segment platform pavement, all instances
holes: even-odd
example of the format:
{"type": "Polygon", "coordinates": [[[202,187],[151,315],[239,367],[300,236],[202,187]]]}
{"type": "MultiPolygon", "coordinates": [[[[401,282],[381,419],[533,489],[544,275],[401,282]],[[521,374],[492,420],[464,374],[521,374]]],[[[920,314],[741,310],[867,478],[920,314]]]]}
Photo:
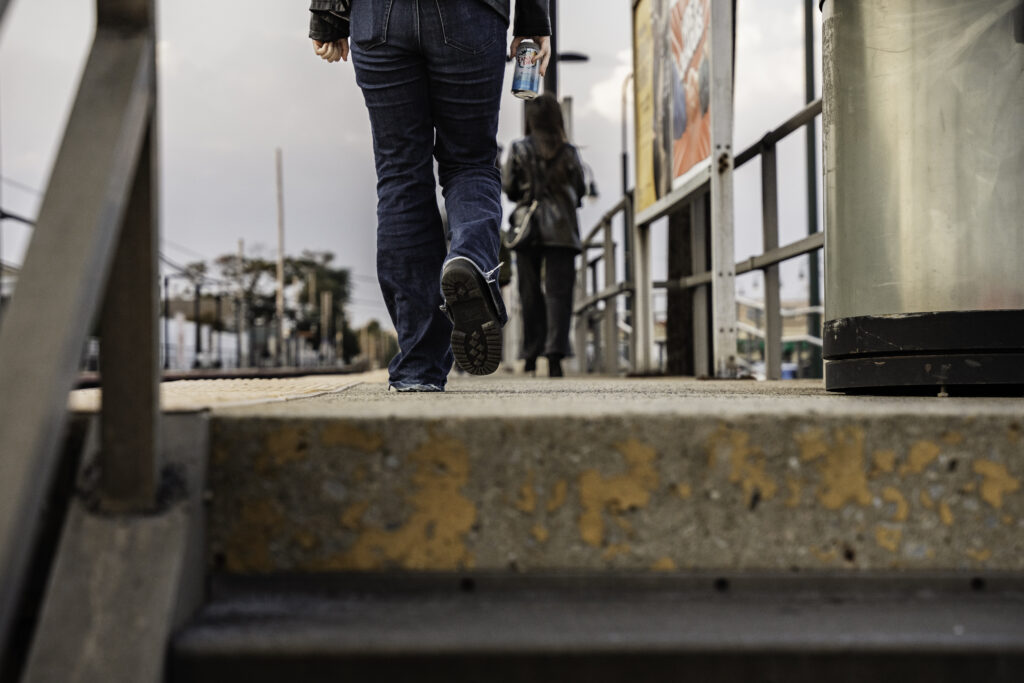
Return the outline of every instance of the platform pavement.
{"type": "Polygon", "coordinates": [[[578,571],[767,570],[840,571],[886,569],[921,571],[1018,571],[1024,568],[1024,400],[1017,398],[862,397],[826,394],[819,382],[700,381],[689,379],[539,379],[522,377],[454,378],[445,394],[395,394],[380,373],[367,377],[346,376],[314,397],[285,400],[268,386],[275,402],[213,407],[210,413],[209,562],[213,568],[237,574],[398,570],[578,571]]]}

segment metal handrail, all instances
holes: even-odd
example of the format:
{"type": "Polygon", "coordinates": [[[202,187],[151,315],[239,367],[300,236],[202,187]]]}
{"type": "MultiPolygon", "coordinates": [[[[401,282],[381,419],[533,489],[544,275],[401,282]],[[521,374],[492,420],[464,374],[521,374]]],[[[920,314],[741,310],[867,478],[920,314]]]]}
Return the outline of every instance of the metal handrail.
{"type": "MultiPolygon", "coordinates": [[[[158,186],[153,119],[156,103],[155,33],[152,0],[97,0],[97,31],[20,276],[18,288],[7,308],[0,332],[0,385],[9,399],[0,415],[0,659],[5,656],[45,498],[51,486],[67,415],[67,396],[77,380],[79,356],[94,320],[99,316],[106,354],[118,361],[104,365],[99,497],[107,511],[151,509],[155,505],[159,464],[157,459],[158,377],[158,237],[155,200],[158,186]]],[[[0,16],[8,3],[0,0],[0,16]]]]}
{"type": "MultiPolygon", "coordinates": [[[[627,194],[605,212],[581,242],[584,256],[583,264],[577,273],[576,301],[572,310],[576,318],[576,351],[582,370],[586,370],[586,353],[592,320],[601,319],[600,334],[595,329],[594,342],[596,350],[600,346],[601,368],[605,374],[617,374],[619,367],[618,332],[619,328],[616,300],[619,295],[633,294],[634,288],[629,280],[617,281],[617,272],[613,231],[613,220],[623,213],[626,231],[631,229],[632,199],[627,194]],[[603,261],[604,265],[604,289],[588,293],[587,273],[603,261]],[[588,249],[600,249],[598,254],[592,258],[587,257],[588,249]],[[603,311],[596,308],[602,301],[605,305],[603,311]],[[594,244],[600,235],[600,244],[594,244]]],[[[594,290],[597,288],[595,275],[594,290]]]]}

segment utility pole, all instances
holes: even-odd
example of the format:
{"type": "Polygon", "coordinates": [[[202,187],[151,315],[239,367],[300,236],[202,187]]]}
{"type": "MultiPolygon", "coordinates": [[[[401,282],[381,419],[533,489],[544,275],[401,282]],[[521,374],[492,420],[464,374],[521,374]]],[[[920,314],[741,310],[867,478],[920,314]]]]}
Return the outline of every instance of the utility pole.
{"type": "Polygon", "coordinates": [[[239,287],[236,310],[236,343],[237,365],[239,368],[243,367],[243,337],[245,333],[246,317],[245,312],[244,259],[244,240],[239,238],[238,245],[237,267],[238,287],[239,287]]]}
{"type": "Polygon", "coordinates": [[[557,0],[549,0],[549,7],[551,28],[550,45],[550,58],[544,79],[544,91],[553,95],[558,99],[558,62],[557,39],[557,0]]]}
{"type": "MultiPolygon", "coordinates": [[[[816,162],[817,140],[815,122],[813,118],[805,127],[806,136],[807,204],[808,235],[818,232],[817,164],[816,162]]],[[[815,98],[814,47],[814,33],[813,28],[816,2],[812,0],[804,0],[804,34],[805,78],[805,103],[810,104],[815,98]]],[[[821,302],[819,286],[819,251],[813,251],[808,256],[809,307],[820,306],[821,302]]],[[[810,377],[820,378],[823,370],[821,348],[811,343],[810,348],[810,377]]],[[[822,338],[822,322],[820,313],[809,313],[808,318],[808,335],[818,338],[822,338]]]]}
{"type": "Polygon", "coordinates": [[[163,369],[168,371],[170,363],[169,317],[169,300],[170,296],[169,287],[170,277],[165,275],[163,279],[164,289],[163,322],[164,350],[164,356],[163,369]]]}
{"type": "Polygon", "coordinates": [[[201,281],[197,279],[194,285],[194,357],[193,368],[197,369],[201,367],[201,363],[200,359],[202,350],[201,325],[201,281]]]}
{"type": "Polygon", "coordinates": [[[277,201],[278,233],[277,276],[276,311],[277,324],[276,329],[276,347],[275,351],[276,365],[280,366],[282,362],[282,355],[284,336],[284,226],[282,149],[276,148],[276,164],[277,201]]]}

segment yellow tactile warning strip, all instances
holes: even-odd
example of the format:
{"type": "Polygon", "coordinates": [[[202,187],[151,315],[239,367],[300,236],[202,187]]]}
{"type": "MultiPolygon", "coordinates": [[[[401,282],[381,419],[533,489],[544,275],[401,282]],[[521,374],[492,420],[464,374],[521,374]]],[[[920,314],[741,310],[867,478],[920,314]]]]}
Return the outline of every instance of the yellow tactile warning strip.
{"type": "MultiPolygon", "coordinates": [[[[371,383],[387,383],[387,370],[379,370],[366,373],[342,375],[325,375],[278,379],[242,379],[186,380],[163,383],[161,387],[161,409],[166,412],[187,412],[218,408],[262,404],[308,398],[341,392],[361,384],[371,383]]],[[[71,391],[69,402],[70,410],[78,412],[98,412],[101,404],[101,390],[96,388],[71,391]]]]}

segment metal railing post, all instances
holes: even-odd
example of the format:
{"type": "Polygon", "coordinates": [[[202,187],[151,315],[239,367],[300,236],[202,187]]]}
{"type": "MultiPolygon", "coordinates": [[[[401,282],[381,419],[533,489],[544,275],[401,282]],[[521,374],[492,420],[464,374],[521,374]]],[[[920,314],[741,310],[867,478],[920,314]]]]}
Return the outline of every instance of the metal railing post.
{"type": "MultiPolygon", "coordinates": [[[[693,328],[694,374],[698,377],[706,377],[712,375],[712,366],[711,349],[709,345],[710,331],[710,311],[707,285],[699,285],[692,288],[693,306],[693,328]]],[[[704,192],[694,198],[690,205],[691,217],[691,244],[692,274],[707,272],[709,265],[707,257],[708,215],[708,194],[704,192]]]]}
{"type": "MultiPolygon", "coordinates": [[[[611,297],[605,301],[602,335],[603,369],[606,374],[618,374],[618,342],[617,297],[611,297]]],[[[604,280],[606,288],[613,286],[616,281],[615,249],[610,218],[605,221],[603,233],[604,261],[604,280]]]]}
{"type": "Polygon", "coordinates": [[[721,378],[735,377],[736,372],[735,358],[737,342],[735,289],[735,266],[733,216],[733,45],[733,7],[731,2],[712,2],[711,7],[711,80],[712,156],[711,163],[712,237],[714,376],[721,378]]]}
{"type": "Polygon", "coordinates": [[[650,265],[650,230],[648,225],[633,224],[634,265],[633,272],[636,279],[634,290],[634,308],[633,331],[637,347],[633,373],[646,374],[651,371],[651,345],[653,337],[652,296],[652,284],[650,265]]]}
{"type": "MultiPolygon", "coordinates": [[[[764,268],[765,288],[765,361],[766,379],[781,379],[782,340],[779,265],[774,263],[764,268]]],[[[761,153],[762,205],[763,227],[763,252],[778,248],[778,208],[776,147],[774,141],[766,141],[761,153]]]]}

